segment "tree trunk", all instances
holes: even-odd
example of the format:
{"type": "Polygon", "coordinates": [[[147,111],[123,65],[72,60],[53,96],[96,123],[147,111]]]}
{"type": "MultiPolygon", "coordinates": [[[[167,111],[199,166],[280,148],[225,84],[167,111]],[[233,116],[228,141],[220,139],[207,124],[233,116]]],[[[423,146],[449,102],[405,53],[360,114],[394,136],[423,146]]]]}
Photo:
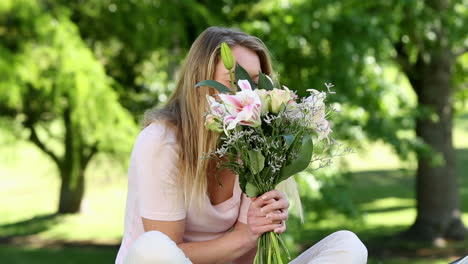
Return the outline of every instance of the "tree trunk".
{"type": "Polygon", "coordinates": [[[81,204],[84,194],[84,168],[70,168],[65,171],[61,171],[61,180],[60,195],[59,202],[58,213],[62,214],[73,213],[78,213],[80,210],[81,204]]]}
{"type": "Polygon", "coordinates": [[[429,61],[421,61],[415,65],[413,77],[411,83],[418,96],[418,104],[421,109],[427,109],[436,114],[421,114],[416,121],[416,135],[432,148],[436,155],[441,155],[443,162],[435,162],[434,155],[426,153],[418,153],[418,165],[416,177],[417,218],[415,222],[406,234],[413,238],[429,241],[433,241],[438,238],[463,239],[466,232],[461,216],[457,176],[455,172],[455,152],[452,141],[453,110],[452,105],[452,87],[451,82],[452,74],[451,69],[453,62],[448,50],[441,49],[437,52],[433,52],[429,61]]]}
{"type": "Polygon", "coordinates": [[[61,183],[58,213],[77,213],[80,211],[81,203],[84,193],[84,173],[87,162],[84,161],[82,139],[79,127],[72,120],[71,110],[67,108],[64,112],[65,142],[65,152],[63,162],[61,165],[60,170],[61,183]]]}

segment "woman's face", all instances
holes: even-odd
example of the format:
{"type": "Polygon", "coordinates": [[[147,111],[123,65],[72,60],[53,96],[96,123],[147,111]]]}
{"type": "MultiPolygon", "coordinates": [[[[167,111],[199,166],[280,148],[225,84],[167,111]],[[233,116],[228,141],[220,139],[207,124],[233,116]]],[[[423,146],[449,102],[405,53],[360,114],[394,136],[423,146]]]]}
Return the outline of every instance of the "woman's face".
{"type": "MultiPolygon", "coordinates": [[[[259,72],[261,71],[260,60],[257,54],[253,51],[249,49],[242,46],[235,46],[231,48],[232,52],[235,62],[242,66],[248,73],[254,82],[258,83],[259,72]]],[[[230,78],[229,71],[225,68],[223,63],[221,59],[217,63],[215,70],[215,80],[221,83],[230,88],[231,88],[230,78]]]]}

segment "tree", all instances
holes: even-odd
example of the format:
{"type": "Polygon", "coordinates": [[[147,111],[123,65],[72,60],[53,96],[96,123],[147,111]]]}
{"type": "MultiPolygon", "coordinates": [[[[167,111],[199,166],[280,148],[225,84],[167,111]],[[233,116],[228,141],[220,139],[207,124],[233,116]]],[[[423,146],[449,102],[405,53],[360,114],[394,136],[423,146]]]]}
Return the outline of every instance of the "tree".
{"type": "Polygon", "coordinates": [[[417,219],[407,234],[414,238],[433,240],[437,238],[464,238],[466,231],[461,219],[457,179],[454,172],[455,155],[452,143],[452,125],[454,93],[467,93],[462,89],[467,69],[459,66],[460,60],[456,58],[466,52],[467,16],[466,1],[380,1],[376,2],[348,1],[319,1],[302,2],[262,1],[248,11],[253,22],[242,24],[246,30],[259,36],[269,44],[280,64],[282,79],[292,87],[319,88],[324,81],[335,82],[337,94],[331,99],[342,103],[343,109],[335,129],[345,139],[354,139],[357,133],[363,133],[372,139],[382,139],[391,144],[404,159],[411,152],[417,152],[418,166],[416,177],[417,219]],[[395,68],[407,76],[418,100],[413,104],[391,83],[384,78],[385,69],[395,68]],[[408,138],[397,132],[414,130],[416,137],[408,138]],[[392,94],[393,100],[382,100],[392,94]]]}
{"type": "Polygon", "coordinates": [[[112,89],[113,81],[106,75],[103,67],[79,36],[76,26],[70,21],[67,8],[50,6],[46,1],[23,0],[21,1],[3,1],[0,5],[0,30],[0,49],[0,108],[2,116],[7,117],[13,122],[19,120],[25,129],[29,131],[29,140],[47,155],[57,166],[61,181],[58,213],[74,213],[79,211],[84,192],[85,170],[90,161],[99,151],[118,152],[128,152],[130,135],[134,134],[136,127],[131,117],[118,101],[118,94],[112,89]]]}
{"type": "Polygon", "coordinates": [[[396,41],[394,45],[400,67],[409,80],[418,98],[418,105],[424,110],[416,119],[416,135],[432,148],[442,159],[439,163],[426,153],[418,153],[418,165],[416,175],[417,219],[407,233],[411,236],[432,240],[440,238],[464,239],[466,229],[461,219],[460,205],[458,187],[458,180],[455,173],[455,152],[452,141],[453,113],[454,87],[453,81],[454,69],[458,56],[465,52],[468,47],[463,47],[463,39],[467,36],[468,30],[457,28],[456,23],[462,22],[457,16],[456,9],[464,9],[466,23],[466,4],[464,8],[459,1],[431,0],[421,4],[403,5],[401,10],[407,14],[401,21],[403,30],[400,34],[400,41],[396,41]]]}

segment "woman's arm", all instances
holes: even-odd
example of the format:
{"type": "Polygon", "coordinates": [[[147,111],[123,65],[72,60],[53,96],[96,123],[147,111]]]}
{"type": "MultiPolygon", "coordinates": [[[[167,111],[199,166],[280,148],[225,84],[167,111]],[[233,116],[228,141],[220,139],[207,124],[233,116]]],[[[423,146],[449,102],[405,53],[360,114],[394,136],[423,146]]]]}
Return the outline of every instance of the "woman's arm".
{"type": "Polygon", "coordinates": [[[232,231],[216,239],[200,242],[183,242],[183,236],[185,229],[185,220],[173,221],[156,221],[143,218],[144,231],[157,230],[169,236],[184,252],[187,257],[195,264],[214,264],[219,263],[223,264],[238,259],[240,256],[242,259],[247,258],[251,262],[254,251],[257,244],[257,240],[259,236],[266,232],[273,231],[280,233],[284,232],[286,228],[284,221],[288,218],[288,211],[289,203],[283,194],[278,191],[274,190],[265,194],[260,198],[253,198],[247,214],[248,224],[237,222],[232,231]]]}
{"type": "Polygon", "coordinates": [[[195,264],[223,264],[228,263],[246,254],[256,247],[257,243],[257,239],[249,234],[248,225],[238,222],[232,231],[227,233],[221,237],[212,240],[201,242],[182,243],[178,245],[184,252],[189,259],[195,264]]]}
{"type": "Polygon", "coordinates": [[[256,236],[250,232],[248,225],[238,222],[232,231],[227,233],[219,238],[207,241],[199,242],[183,242],[183,236],[185,224],[185,220],[173,221],[156,221],[143,218],[143,223],[145,231],[157,230],[169,236],[184,252],[186,256],[195,264],[204,264],[227,263],[244,255],[253,249],[257,243],[257,236],[256,236]]]}

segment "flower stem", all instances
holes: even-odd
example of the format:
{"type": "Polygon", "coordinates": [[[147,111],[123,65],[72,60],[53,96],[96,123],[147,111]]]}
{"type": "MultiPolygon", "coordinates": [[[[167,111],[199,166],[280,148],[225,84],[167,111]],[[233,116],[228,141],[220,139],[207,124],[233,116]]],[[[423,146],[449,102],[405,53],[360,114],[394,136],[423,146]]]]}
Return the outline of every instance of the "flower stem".
{"type": "Polygon", "coordinates": [[[255,255],[254,262],[252,263],[257,264],[261,263],[259,262],[259,258],[260,254],[259,255],[258,251],[260,251],[261,247],[261,239],[258,239],[257,243],[257,254],[255,255]]]}
{"type": "Polygon", "coordinates": [[[276,234],[277,240],[281,243],[279,243],[280,245],[286,253],[287,255],[288,260],[291,260],[291,257],[288,249],[287,248],[287,247],[280,234],[276,234]]]}
{"type": "Polygon", "coordinates": [[[278,247],[278,242],[274,233],[274,232],[269,231],[270,237],[270,239],[273,245],[274,249],[274,251],[277,261],[278,264],[283,264],[280,254],[279,245],[278,247]]]}
{"type": "Polygon", "coordinates": [[[231,70],[229,70],[231,85],[232,92],[237,92],[237,90],[234,85],[233,75],[233,71],[231,70]]]}
{"type": "Polygon", "coordinates": [[[268,246],[268,251],[267,264],[271,264],[272,256],[272,247],[270,246],[268,246]]]}

